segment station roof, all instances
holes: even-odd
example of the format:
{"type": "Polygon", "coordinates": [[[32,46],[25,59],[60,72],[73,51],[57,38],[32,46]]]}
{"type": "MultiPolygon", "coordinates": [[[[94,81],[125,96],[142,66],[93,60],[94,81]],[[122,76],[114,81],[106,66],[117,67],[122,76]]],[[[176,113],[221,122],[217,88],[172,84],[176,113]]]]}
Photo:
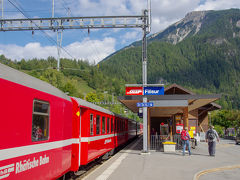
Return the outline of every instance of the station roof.
{"type": "MultiPolygon", "coordinates": [[[[193,110],[207,105],[215,101],[221,97],[221,95],[219,94],[198,95],[192,94],[173,94],[171,95],[147,95],[148,102],[150,102],[154,101],[154,103],[160,104],[164,104],[164,105],[160,107],[175,107],[175,112],[177,108],[185,107],[188,106],[188,111],[192,111],[193,110]],[[188,104],[184,105],[184,103],[185,102],[188,104]]],[[[143,96],[138,96],[134,95],[136,96],[122,96],[118,97],[118,100],[133,112],[137,113],[139,108],[138,109],[137,104],[138,102],[142,102],[143,96]]],[[[171,114],[174,113],[172,108],[168,108],[171,112],[167,112],[171,114]]]]}
{"type": "Polygon", "coordinates": [[[165,95],[170,94],[189,94],[194,95],[195,93],[175,83],[165,88],[164,93],[165,95]]]}

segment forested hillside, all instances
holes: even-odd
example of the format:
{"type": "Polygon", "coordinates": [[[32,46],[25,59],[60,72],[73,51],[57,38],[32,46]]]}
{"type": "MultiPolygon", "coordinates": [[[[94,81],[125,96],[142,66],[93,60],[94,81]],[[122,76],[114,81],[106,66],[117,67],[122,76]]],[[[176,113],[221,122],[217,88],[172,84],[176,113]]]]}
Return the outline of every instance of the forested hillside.
{"type": "MultiPolygon", "coordinates": [[[[183,20],[171,26],[161,33],[158,33],[149,37],[148,48],[148,83],[158,83],[164,81],[170,83],[176,83],[191,89],[196,92],[201,93],[222,93],[223,95],[219,103],[225,108],[240,108],[240,46],[240,9],[232,9],[221,11],[207,11],[203,13],[193,13],[188,14],[183,20]],[[176,39],[173,41],[173,36],[176,39]]],[[[100,63],[100,69],[105,75],[122,79],[127,83],[141,83],[142,79],[141,46],[137,46],[141,43],[135,43],[111,56],[100,63]]]]}
{"type": "Polygon", "coordinates": [[[110,76],[109,77],[105,75],[99,71],[98,66],[94,65],[90,65],[87,61],[80,61],[65,59],[61,59],[61,71],[56,71],[57,63],[56,59],[50,57],[46,60],[42,59],[38,59],[15,61],[8,59],[3,55],[0,55],[0,63],[2,63],[19,70],[49,83],[58,88],[70,96],[79,97],[84,99],[90,102],[96,103],[102,107],[107,108],[116,113],[121,114],[130,118],[135,119],[139,122],[140,118],[137,115],[131,112],[126,112],[125,107],[118,103],[116,105],[117,97],[124,88],[124,83],[110,76]]]}

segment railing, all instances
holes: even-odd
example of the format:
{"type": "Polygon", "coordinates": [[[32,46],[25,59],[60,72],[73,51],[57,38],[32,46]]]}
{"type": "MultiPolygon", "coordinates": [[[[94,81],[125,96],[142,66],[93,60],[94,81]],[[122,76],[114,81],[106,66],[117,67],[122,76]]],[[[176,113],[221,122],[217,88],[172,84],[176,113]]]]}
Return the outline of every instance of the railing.
{"type": "MultiPolygon", "coordinates": [[[[170,136],[168,135],[151,135],[150,138],[150,150],[161,150],[163,146],[162,145],[163,142],[168,141],[170,140],[170,136]]],[[[173,135],[173,142],[176,142],[176,149],[180,149],[182,148],[182,144],[181,140],[180,135],[173,135]]]]}
{"type": "Polygon", "coordinates": [[[151,135],[150,142],[150,149],[152,150],[156,150],[160,149],[161,144],[160,135],[151,135]]]}
{"type": "Polygon", "coordinates": [[[179,134],[175,134],[173,137],[173,141],[176,142],[176,149],[181,149],[182,147],[181,135],[179,134]]]}

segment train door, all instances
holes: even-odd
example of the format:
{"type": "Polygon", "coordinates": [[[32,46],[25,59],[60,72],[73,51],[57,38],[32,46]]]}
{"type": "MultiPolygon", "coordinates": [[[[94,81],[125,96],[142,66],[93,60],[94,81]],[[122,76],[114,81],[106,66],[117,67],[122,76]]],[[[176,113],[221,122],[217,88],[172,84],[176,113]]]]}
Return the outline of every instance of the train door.
{"type": "Polygon", "coordinates": [[[80,165],[81,159],[80,160],[81,146],[81,131],[80,133],[81,125],[81,109],[78,104],[76,100],[72,98],[73,108],[72,124],[73,132],[73,137],[72,154],[72,162],[71,171],[78,171],[80,165]]]}

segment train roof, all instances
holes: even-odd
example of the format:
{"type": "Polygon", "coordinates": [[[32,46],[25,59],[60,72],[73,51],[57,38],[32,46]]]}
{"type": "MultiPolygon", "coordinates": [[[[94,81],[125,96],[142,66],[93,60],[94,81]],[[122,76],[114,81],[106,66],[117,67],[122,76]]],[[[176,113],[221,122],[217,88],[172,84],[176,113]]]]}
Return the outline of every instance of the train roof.
{"type": "Polygon", "coordinates": [[[79,98],[73,97],[78,103],[80,106],[88,107],[89,108],[102,112],[110,115],[114,115],[114,113],[109,110],[106,109],[96,105],[92,103],[79,98]]]}
{"type": "Polygon", "coordinates": [[[76,100],[80,106],[82,106],[96,110],[110,115],[113,115],[119,118],[128,119],[128,120],[136,122],[136,120],[130,119],[126,117],[124,117],[118,114],[111,112],[111,111],[96,105],[92,103],[79,98],[73,97],[72,98],[76,100]]]}
{"type": "Polygon", "coordinates": [[[22,72],[0,63],[0,78],[10,81],[15,83],[20,84],[24,86],[38,90],[52,95],[71,101],[70,97],[69,97],[64,93],[57,88],[48,83],[31,76],[26,74],[22,72]]]}

